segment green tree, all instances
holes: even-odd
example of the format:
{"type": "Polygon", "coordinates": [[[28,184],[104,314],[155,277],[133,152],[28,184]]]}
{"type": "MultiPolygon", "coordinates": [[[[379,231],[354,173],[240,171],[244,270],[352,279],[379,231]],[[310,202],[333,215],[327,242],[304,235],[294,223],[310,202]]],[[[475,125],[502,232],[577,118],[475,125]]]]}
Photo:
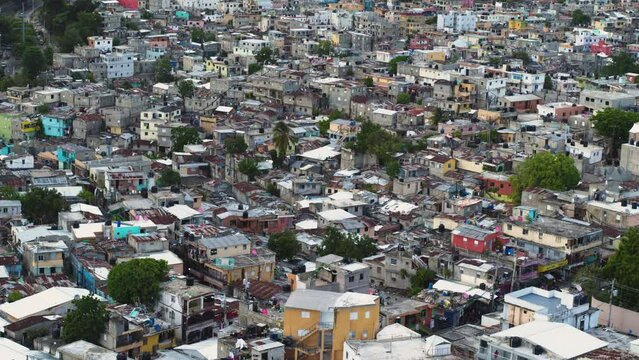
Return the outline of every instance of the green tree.
{"type": "Polygon", "coordinates": [[[3,200],[20,200],[20,194],[13,188],[9,186],[4,186],[0,187],[0,199],[3,200]]]}
{"type": "Polygon", "coordinates": [[[214,41],[216,38],[215,34],[210,32],[207,32],[202,29],[198,28],[192,28],[191,31],[191,38],[192,42],[199,43],[203,43],[211,41],[214,41]]]}
{"type": "Polygon", "coordinates": [[[131,260],[118,264],[112,268],[108,276],[107,282],[108,292],[113,299],[120,303],[132,304],[139,303],[147,305],[152,305],[157,299],[161,289],[160,284],[167,276],[169,269],[166,261],[145,258],[131,260]]]}
{"type": "Polygon", "coordinates": [[[93,343],[97,343],[102,333],[104,332],[106,324],[109,318],[109,314],[104,304],[96,298],[92,296],[82,296],[84,297],[71,301],[76,308],[65,315],[62,326],[62,337],[66,343],[70,343],[80,340],[84,340],[93,343]]]}
{"type": "Polygon", "coordinates": [[[528,53],[529,52],[527,52],[523,50],[512,51],[512,58],[522,60],[524,65],[528,65],[532,63],[532,59],[528,53]]]}
{"type": "Polygon", "coordinates": [[[366,87],[372,87],[374,86],[374,82],[372,78],[370,77],[368,77],[364,79],[363,82],[366,87]]]}
{"type": "Polygon", "coordinates": [[[347,119],[349,118],[348,114],[338,109],[333,109],[329,114],[328,118],[330,121],[338,119],[347,119]]]}
{"type": "Polygon", "coordinates": [[[629,72],[639,73],[639,64],[637,64],[635,57],[627,52],[623,51],[614,54],[611,56],[612,62],[610,65],[604,66],[601,70],[601,76],[617,76],[624,75],[629,72]]]}
{"type": "Polygon", "coordinates": [[[321,136],[327,136],[330,125],[331,120],[329,119],[324,119],[326,120],[321,120],[317,122],[317,125],[321,136]]]}
{"type": "Polygon", "coordinates": [[[181,178],[179,173],[169,168],[167,168],[161,171],[160,176],[157,181],[157,186],[164,187],[178,185],[181,183],[181,178]]]}
{"type": "Polygon", "coordinates": [[[50,46],[46,46],[43,52],[47,67],[53,65],[53,58],[54,52],[52,47],[50,46]]]}
{"type": "Polygon", "coordinates": [[[271,250],[275,252],[278,259],[284,260],[291,259],[300,252],[301,248],[301,244],[297,241],[295,232],[290,230],[285,231],[276,233],[270,235],[268,241],[267,247],[271,250]]]}
{"type": "Polygon", "coordinates": [[[586,26],[590,25],[591,21],[591,19],[589,16],[585,15],[581,9],[577,9],[572,12],[572,16],[571,25],[576,26],[586,26]]]}
{"type": "Polygon", "coordinates": [[[545,76],[543,88],[545,90],[553,90],[553,84],[552,79],[549,74],[546,74],[545,76]]]}
{"type": "Polygon", "coordinates": [[[39,114],[48,114],[50,110],[50,106],[47,104],[42,104],[37,107],[36,108],[36,112],[39,114]]]}
{"type": "Polygon", "coordinates": [[[447,120],[447,113],[440,108],[435,108],[432,113],[430,120],[431,125],[437,126],[439,123],[444,122],[447,120]]]}
{"type": "Polygon", "coordinates": [[[171,138],[173,145],[173,151],[183,151],[185,145],[192,145],[201,143],[201,139],[198,132],[195,128],[191,127],[176,127],[171,130],[171,138]]]}
{"type": "Polygon", "coordinates": [[[361,236],[354,234],[345,234],[333,227],[328,227],[324,235],[322,244],[320,247],[319,251],[322,256],[330,254],[334,254],[359,261],[366,257],[376,254],[378,251],[376,244],[372,239],[366,236],[361,236]]]}
{"type": "Polygon", "coordinates": [[[25,49],[24,55],[22,59],[22,70],[25,77],[31,81],[35,79],[40,73],[46,69],[46,60],[41,50],[37,47],[29,47],[25,49]]]}
{"type": "Polygon", "coordinates": [[[618,292],[615,298],[615,302],[622,306],[631,308],[635,310],[639,310],[639,292],[635,289],[639,289],[639,229],[633,227],[627,230],[621,239],[618,250],[615,253],[607,262],[602,271],[603,275],[610,280],[615,279],[618,286],[616,287],[618,292]]]}
{"type": "Polygon", "coordinates": [[[251,75],[263,69],[263,67],[261,64],[255,63],[251,63],[253,64],[249,64],[248,69],[248,74],[251,75]]]}
{"type": "Polygon", "coordinates": [[[287,153],[289,148],[295,144],[297,140],[287,123],[280,121],[273,127],[273,142],[277,151],[279,156],[285,156],[287,153]]]}
{"type": "Polygon", "coordinates": [[[411,56],[405,55],[401,55],[403,56],[398,56],[394,58],[389,62],[387,70],[390,75],[393,76],[397,74],[397,68],[399,63],[405,62],[409,60],[411,56]]]}
{"type": "Polygon", "coordinates": [[[95,197],[93,193],[92,192],[85,189],[83,189],[78,195],[85,203],[89,204],[93,204],[95,197]]]}
{"type": "Polygon", "coordinates": [[[244,140],[245,139],[241,136],[236,135],[226,138],[224,142],[226,151],[231,154],[235,155],[244,153],[248,148],[248,146],[244,140]]]}
{"type": "Polygon", "coordinates": [[[494,129],[489,129],[491,130],[481,132],[479,135],[479,139],[483,142],[488,143],[498,143],[500,138],[498,131],[494,129]]]}
{"type": "Polygon", "coordinates": [[[178,82],[177,87],[178,93],[180,97],[182,100],[183,111],[185,111],[186,103],[186,98],[188,98],[192,97],[196,88],[195,84],[190,80],[182,80],[178,82]]]}
{"type": "Polygon", "coordinates": [[[314,54],[321,56],[329,56],[333,54],[334,52],[334,48],[332,42],[328,40],[320,40],[317,45],[313,51],[314,54]]]}
{"type": "Polygon", "coordinates": [[[171,73],[172,69],[170,61],[168,57],[164,56],[155,61],[154,67],[155,81],[161,83],[168,83],[172,82],[174,78],[171,73]]]}
{"type": "Polygon", "coordinates": [[[528,188],[535,187],[540,187],[552,190],[565,191],[575,188],[578,184],[581,177],[576,167],[572,158],[561,153],[555,154],[548,152],[541,152],[530,157],[517,166],[515,173],[510,179],[513,189],[513,197],[516,202],[520,201],[522,191],[528,188]]]}
{"type": "Polygon", "coordinates": [[[417,295],[421,291],[426,288],[427,288],[430,283],[434,283],[436,279],[436,274],[431,270],[423,268],[419,268],[415,274],[411,276],[410,281],[409,295],[412,296],[417,295]]]}
{"type": "Polygon", "coordinates": [[[388,161],[386,164],[386,172],[388,176],[392,179],[396,178],[399,175],[401,167],[398,161],[393,159],[393,160],[388,161]]]}
{"type": "Polygon", "coordinates": [[[255,56],[255,59],[258,64],[262,65],[267,64],[271,64],[275,63],[274,53],[271,47],[262,47],[255,56]]]}
{"type": "Polygon", "coordinates": [[[396,153],[401,149],[402,143],[399,138],[395,133],[388,131],[380,126],[369,121],[364,121],[361,126],[361,130],[356,137],[356,141],[353,146],[354,150],[359,153],[364,153],[376,155],[380,164],[385,164],[396,153]]]}
{"type": "Polygon", "coordinates": [[[249,177],[250,181],[253,181],[255,177],[259,174],[258,162],[255,159],[246,157],[241,160],[238,164],[238,168],[239,172],[249,177]]]}
{"type": "Polygon", "coordinates": [[[397,104],[409,104],[411,101],[411,97],[408,93],[402,92],[400,92],[397,96],[397,104]]]}
{"type": "Polygon", "coordinates": [[[21,292],[13,290],[7,297],[7,302],[11,303],[19,300],[23,298],[23,296],[21,292]]]}
{"type": "Polygon", "coordinates": [[[58,220],[58,213],[62,211],[68,210],[69,207],[66,201],[58,191],[54,189],[37,188],[33,188],[21,198],[22,213],[25,218],[37,225],[46,224],[55,224],[58,220]]]}
{"type": "Polygon", "coordinates": [[[621,146],[628,138],[628,134],[634,123],[639,122],[639,113],[629,112],[611,108],[607,108],[596,113],[590,120],[599,134],[610,139],[612,145],[609,154],[615,159],[618,151],[621,146]]]}

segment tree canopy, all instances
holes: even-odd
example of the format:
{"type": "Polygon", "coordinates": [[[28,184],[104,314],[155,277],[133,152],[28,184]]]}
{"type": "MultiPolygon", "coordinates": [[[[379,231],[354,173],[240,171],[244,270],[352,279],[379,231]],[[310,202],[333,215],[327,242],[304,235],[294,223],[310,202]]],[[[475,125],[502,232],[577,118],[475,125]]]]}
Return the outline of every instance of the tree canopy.
{"type": "Polygon", "coordinates": [[[172,129],[171,133],[171,137],[173,145],[173,151],[183,151],[184,145],[189,145],[200,144],[201,140],[198,132],[195,128],[191,127],[177,127],[172,129]]]}
{"type": "Polygon", "coordinates": [[[238,168],[239,172],[243,174],[248,176],[251,181],[255,180],[254,179],[259,173],[258,163],[256,159],[247,157],[244,157],[238,164],[238,168]]]}
{"type": "Polygon", "coordinates": [[[381,164],[384,164],[391,159],[393,155],[401,149],[402,143],[399,138],[395,133],[386,130],[379,125],[368,121],[362,122],[361,131],[357,134],[356,141],[352,146],[355,151],[362,153],[373,154],[377,156],[378,160],[381,164]]]}
{"type": "Polygon", "coordinates": [[[184,102],[184,99],[192,96],[196,88],[195,84],[190,80],[182,80],[177,83],[178,93],[184,102]]]}
{"type": "Polygon", "coordinates": [[[408,104],[411,102],[411,98],[410,94],[404,92],[400,92],[397,96],[397,104],[408,104]]]}
{"type": "Polygon", "coordinates": [[[69,206],[60,193],[56,189],[33,188],[27,193],[21,197],[22,213],[25,218],[37,225],[44,224],[53,224],[58,222],[58,213],[62,211],[68,210],[69,206]]]}
{"type": "Polygon", "coordinates": [[[172,68],[169,58],[164,56],[155,61],[154,66],[155,81],[162,83],[168,83],[172,82],[174,78],[171,72],[172,68]]]}
{"type": "Polygon", "coordinates": [[[313,53],[320,56],[329,56],[333,54],[334,52],[334,48],[332,42],[328,40],[320,40],[317,46],[313,49],[313,53]]]}
{"type": "Polygon", "coordinates": [[[618,150],[621,146],[628,138],[628,134],[634,123],[639,122],[639,113],[629,112],[611,108],[607,108],[596,113],[590,120],[599,134],[608,137],[612,143],[610,154],[615,157],[618,150]]]}
{"type": "Polygon", "coordinates": [[[276,123],[273,129],[273,142],[277,151],[279,156],[285,156],[289,148],[296,143],[297,139],[294,135],[287,123],[280,121],[276,123]]]}
{"type": "Polygon", "coordinates": [[[398,161],[393,159],[393,160],[388,161],[386,164],[386,172],[388,176],[392,179],[396,178],[399,175],[401,167],[398,161]]]}
{"type": "Polygon", "coordinates": [[[65,315],[62,326],[62,337],[67,344],[79,340],[84,340],[93,343],[97,343],[106,326],[106,324],[109,318],[109,314],[104,304],[96,298],[92,296],[82,296],[84,297],[71,301],[76,308],[65,315]]]}
{"type": "Polygon", "coordinates": [[[397,74],[397,68],[399,63],[408,61],[411,57],[407,55],[401,55],[403,56],[398,56],[390,60],[388,66],[388,71],[391,76],[397,74]]]}
{"type": "Polygon", "coordinates": [[[268,47],[262,47],[255,56],[255,59],[258,64],[262,65],[275,63],[274,52],[272,48],[268,47]]]}
{"type": "Polygon", "coordinates": [[[370,77],[368,77],[363,80],[365,86],[368,87],[373,87],[374,85],[374,80],[370,77]]]}
{"type": "Polygon", "coordinates": [[[359,261],[366,257],[376,254],[378,250],[375,243],[370,237],[351,234],[346,235],[333,227],[329,227],[326,231],[322,244],[319,251],[322,256],[330,254],[333,254],[359,261]]]}
{"type": "Polygon", "coordinates": [[[571,25],[576,26],[585,26],[590,25],[591,21],[591,20],[590,16],[584,14],[584,13],[581,9],[577,9],[572,12],[572,14],[571,25]]]}
{"type": "Polygon", "coordinates": [[[47,62],[40,48],[36,47],[29,47],[25,49],[23,58],[22,59],[22,70],[24,75],[27,79],[31,81],[35,79],[39,74],[47,68],[47,62]]]}
{"type": "Polygon", "coordinates": [[[639,73],[639,65],[637,62],[635,57],[627,52],[622,51],[614,54],[611,56],[612,62],[611,64],[604,66],[601,70],[600,75],[605,76],[613,76],[624,75],[629,72],[639,73]]]}
{"type": "Polygon", "coordinates": [[[543,90],[553,90],[553,84],[552,79],[549,74],[546,74],[544,80],[543,90]]]}
{"type": "Polygon", "coordinates": [[[157,185],[161,187],[171,186],[178,185],[180,184],[181,180],[180,174],[172,169],[168,168],[161,171],[160,176],[157,181],[157,185]]]}
{"type": "Polygon", "coordinates": [[[166,261],[146,258],[140,258],[127,261],[114,266],[110,272],[107,281],[108,292],[111,297],[119,303],[125,303],[129,304],[140,303],[148,305],[152,305],[157,298],[160,291],[160,284],[168,274],[169,268],[166,261]]]}
{"type": "Polygon", "coordinates": [[[245,152],[249,148],[242,136],[232,136],[225,139],[224,143],[226,151],[231,154],[240,154],[245,152]]]}
{"type": "Polygon", "coordinates": [[[422,290],[428,287],[429,283],[434,283],[436,279],[436,273],[429,269],[419,268],[415,274],[411,276],[410,281],[409,295],[412,296],[416,295],[422,290]]]}
{"type": "Polygon", "coordinates": [[[540,187],[553,190],[563,191],[575,188],[578,184],[581,177],[576,167],[572,158],[562,153],[556,154],[548,152],[540,152],[528,158],[515,168],[515,174],[510,178],[513,189],[514,201],[519,201],[523,190],[533,187],[540,187]]]}
{"type": "Polygon", "coordinates": [[[618,286],[617,288],[618,292],[615,302],[620,304],[621,306],[628,307],[635,310],[639,310],[639,292],[635,289],[639,289],[639,229],[635,228],[631,228],[622,236],[618,249],[602,269],[602,274],[609,280],[615,279],[618,286]]]}
{"type": "Polygon", "coordinates": [[[296,235],[294,231],[290,230],[287,230],[282,232],[271,234],[269,237],[267,247],[276,253],[277,258],[284,260],[290,259],[297,255],[301,249],[301,244],[296,239],[296,235]]]}
{"type": "Polygon", "coordinates": [[[216,38],[215,34],[211,32],[207,32],[200,28],[195,27],[190,29],[192,43],[193,42],[198,43],[202,43],[216,40],[216,38]]]}

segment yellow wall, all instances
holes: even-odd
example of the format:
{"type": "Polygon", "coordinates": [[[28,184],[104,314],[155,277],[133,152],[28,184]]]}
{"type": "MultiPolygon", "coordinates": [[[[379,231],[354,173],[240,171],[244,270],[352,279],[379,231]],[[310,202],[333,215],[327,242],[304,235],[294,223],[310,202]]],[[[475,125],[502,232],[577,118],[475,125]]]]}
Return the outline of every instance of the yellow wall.
{"type": "Polygon", "coordinates": [[[508,23],[508,28],[514,30],[518,30],[522,29],[526,27],[526,23],[524,21],[518,20],[509,20],[508,23]]]}
{"type": "MultiPolygon", "coordinates": [[[[334,317],[332,357],[333,360],[342,360],[344,341],[349,339],[350,332],[354,332],[355,336],[353,339],[361,340],[374,339],[379,329],[379,299],[377,299],[375,305],[361,306],[335,309],[334,317]],[[350,315],[353,311],[357,313],[357,320],[350,320],[350,315]],[[365,331],[367,336],[363,337],[365,331]],[[365,316],[368,311],[368,317],[365,316]]],[[[288,308],[284,309],[284,323],[283,330],[284,336],[290,336],[295,340],[300,339],[299,330],[303,330],[312,331],[320,322],[320,311],[288,308]],[[302,312],[309,312],[309,318],[302,318],[302,312]]],[[[304,339],[304,344],[317,344],[319,340],[319,331],[304,339]]]]}
{"type": "Polygon", "coordinates": [[[511,305],[510,304],[507,316],[507,321],[511,324],[515,326],[524,324],[533,321],[534,315],[535,314],[533,311],[519,307],[511,305]]]}
{"type": "Polygon", "coordinates": [[[153,348],[156,346],[158,347],[157,349],[159,350],[176,347],[176,342],[175,338],[172,338],[171,341],[166,341],[161,344],[159,343],[160,333],[156,333],[143,337],[147,344],[143,344],[140,351],[143,353],[155,353],[153,348]]]}
{"type": "Polygon", "coordinates": [[[342,308],[336,309],[335,318],[335,324],[333,332],[333,360],[342,360],[343,352],[343,342],[349,339],[349,332],[355,332],[354,339],[361,340],[366,340],[375,339],[376,334],[379,329],[379,300],[376,300],[376,305],[368,306],[363,306],[351,308],[342,308]],[[358,312],[358,320],[350,320],[350,312],[358,312]],[[363,331],[367,331],[367,337],[363,338],[363,331]],[[367,310],[369,313],[369,318],[364,317],[367,310]]]}
{"type": "Polygon", "coordinates": [[[458,159],[457,160],[458,168],[462,170],[463,170],[479,174],[483,172],[483,164],[480,160],[480,162],[476,162],[471,160],[461,159],[462,158],[458,159]]]}

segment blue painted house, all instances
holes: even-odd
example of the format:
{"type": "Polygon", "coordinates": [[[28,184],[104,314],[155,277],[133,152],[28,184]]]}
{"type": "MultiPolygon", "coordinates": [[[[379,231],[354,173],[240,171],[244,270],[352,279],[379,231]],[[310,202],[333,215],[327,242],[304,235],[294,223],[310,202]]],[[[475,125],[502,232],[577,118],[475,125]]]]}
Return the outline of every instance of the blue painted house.
{"type": "Polygon", "coordinates": [[[59,109],[49,114],[41,115],[41,119],[43,130],[44,136],[55,137],[62,137],[71,135],[73,121],[75,118],[75,113],[71,110],[67,110],[59,109]]]}

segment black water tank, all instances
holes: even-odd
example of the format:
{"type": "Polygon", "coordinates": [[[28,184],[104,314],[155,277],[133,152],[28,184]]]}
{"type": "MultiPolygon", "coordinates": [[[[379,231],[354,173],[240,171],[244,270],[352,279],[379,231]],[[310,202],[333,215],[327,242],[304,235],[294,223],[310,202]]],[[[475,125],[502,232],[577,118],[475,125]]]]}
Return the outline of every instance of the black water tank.
{"type": "Polygon", "coordinates": [[[519,337],[513,337],[511,338],[510,339],[510,347],[515,348],[516,348],[520,347],[522,343],[522,339],[519,337]]]}
{"type": "Polygon", "coordinates": [[[171,192],[174,193],[180,193],[180,188],[177,186],[172,186],[171,188],[171,192]]]}
{"type": "Polygon", "coordinates": [[[152,193],[156,193],[158,192],[158,188],[157,186],[153,186],[152,188],[151,186],[151,191],[152,193]]]}
{"type": "Polygon", "coordinates": [[[75,223],[71,226],[75,229],[77,229],[81,226],[80,225],[79,223],[75,223]]]}
{"type": "Polygon", "coordinates": [[[116,357],[116,360],[127,360],[127,358],[128,358],[126,354],[122,353],[118,353],[116,357]]]}
{"type": "Polygon", "coordinates": [[[194,279],[191,277],[187,277],[186,280],[186,285],[189,286],[193,286],[194,284],[194,279]]]}
{"type": "Polygon", "coordinates": [[[539,345],[535,345],[533,348],[533,354],[536,355],[540,355],[544,353],[544,349],[540,346],[539,345]]]}
{"type": "Polygon", "coordinates": [[[637,209],[639,204],[634,202],[633,202],[631,206],[632,206],[632,209],[637,209]]]}
{"type": "Polygon", "coordinates": [[[622,199],[621,201],[621,205],[622,207],[626,207],[628,205],[628,201],[626,199],[622,199]]]}

